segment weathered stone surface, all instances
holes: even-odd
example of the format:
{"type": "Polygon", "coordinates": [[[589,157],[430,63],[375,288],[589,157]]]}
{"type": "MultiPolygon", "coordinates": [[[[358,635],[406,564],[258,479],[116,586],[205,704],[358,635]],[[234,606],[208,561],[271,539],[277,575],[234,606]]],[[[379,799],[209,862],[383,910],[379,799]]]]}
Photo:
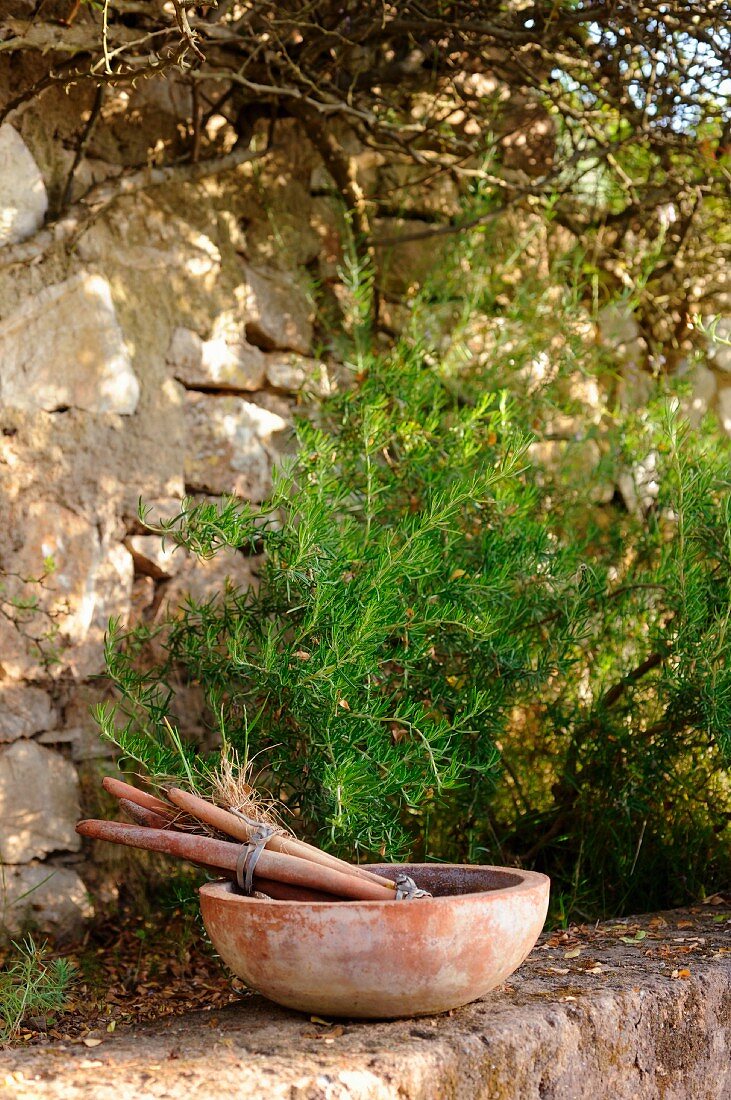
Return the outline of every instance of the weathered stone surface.
{"type": "MultiPolygon", "coordinates": [[[[150,197],[137,195],[128,203],[119,203],[106,219],[98,221],[80,240],[78,252],[84,262],[108,266],[111,259],[130,279],[130,270],[143,276],[148,273],[177,287],[199,281],[209,288],[220,274],[221,256],[219,249],[210,237],[170,211],[161,209],[150,197]]],[[[164,303],[167,287],[158,286],[157,291],[164,303]]]]}
{"type": "Polygon", "coordinates": [[[46,190],[42,175],[32,155],[22,138],[10,124],[5,123],[0,128],[0,246],[17,242],[34,233],[43,223],[48,204],[46,190]]]}
{"type": "Polygon", "coordinates": [[[311,224],[313,201],[308,191],[299,180],[293,178],[290,170],[275,161],[269,169],[264,167],[260,183],[264,199],[264,204],[260,216],[253,219],[246,228],[247,254],[255,264],[271,265],[283,270],[294,270],[311,262],[317,256],[319,248],[319,236],[311,224]]]}
{"type": "Polygon", "coordinates": [[[399,242],[385,245],[379,245],[377,249],[378,271],[378,283],[384,293],[400,296],[413,293],[444,261],[449,246],[444,237],[432,236],[435,226],[430,223],[414,219],[384,218],[377,220],[376,229],[377,240],[386,240],[399,242]]]}
{"type": "Polygon", "coordinates": [[[37,649],[38,644],[48,653],[61,641],[71,645],[79,644],[86,636],[93,619],[95,606],[94,579],[101,562],[101,550],[97,528],[85,518],[52,501],[34,500],[16,507],[11,522],[21,545],[2,562],[12,576],[7,582],[8,596],[37,600],[38,611],[27,617],[21,632],[15,629],[5,620],[0,620],[0,664],[11,678],[37,677],[43,672],[37,649]],[[23,584],[20,578],[39,578],[46,574],[43,584],[23,584]]]}
{"type": "Polygon", "coordinates": [[[112,691],[93,681],[86,684],[75,685],[71,691],[63,711],[63,724],[56,728],[40,735],[37,739],[40,743],[53,747],[62,747],[64,751],[69,749],[73,763],[81,763],[89,760],[108,759],[114,756],[115,750],[109,741],[102,739],[99,728],[93,714],[93,707],[101,702],[110,702],[113,697],[112,691]]]}
{"type": "Polygon", "coordinates": [[[56,285],[48,287],[26,301],[8,318],[0,324],[0,403],[15,408],[52,410],[73,407],[93,412],[134,413],[139,396],[139,387],[116,315],[108,282],[100,276],[84,272],[56,285]]]}
{"type": "MultiPolygon", "coordinates": [[[[90,517],[111,534],[120,514],[126,520],[136,516],[140,496],[147,502],[175,497],[179,500],[184,493],[183,464],[185,445],[182,390],[168,375],[163,359],[160,364],[161,384],[147,386],[136,415],[128,418],[110,414],[93,415],[76,409],[48,416],[45,412],[0,408],[0,500],[23,502],[51,497],[84,516],[90,517]]],[[[0,545],[4,535],[0,528],[0,545]]]]}
{"type": "Polygon", "coordinates": [[[711,369],[696,363],[689,374],[691,393],[681,400],[681,412],[695,428],[699,427],[704,417],[709,410],[718,387],[716,376],[711,369]]]}
{"type": "Polygon", "coordinates": [[[274,1006],[252,994],[224,1011],[193,1013],[151,1025],[117,1027],[113,1034],[98,1032],[102,1042],[90,1053],[84,1046],[55,1043],[5,1052],[6,1093],[15,1100],[124,1100],[141,1097],[185,1096],[189,1100],[208,1100],[215,1081],[215,1094],[240,1100],[474,1100],[724,1100],[731,1094],[731,981],[729,924],[715,921],[730,914],[709,906],[701,911],[683,911],[551,937],[504,986],[474,1004],[446,1016],[381,1023],[345,1021],[334,1028],[274,1006]],[[634,945],[621,943],[641,927],[647,936],[634,945]]]}
{"type": "Polygon", "coordinates": [[[31,737],[35,734],[53,728],[56,723],[56,715],[49,696],[43,689],[29,685],[7,683],[0,683],[0,743],[8,743],[20,738],[31,737]]]}
{"type": "Polygon", "coordinates": [[[198,602],[210,600],[224,591],[227,582],[235,588],[244,589],[256,585],[257,573],[260,558],[246,556],[230,547],[218,552],[213,559],[200,560],[189,554],[183,560],[183,564],[174,578],[165,588],[160,607],[160,615],[177,611],[189,597],[198,602]]]}
{"type": "Polygon", "coordinates": [[[130,605],[130,626],[133,626],[144,620],[145,616],[155,599],[155,582],[152,577],[145,575],[135,577],[132,589],[130,605]]]}
{"type": "Polygon", "coordinates": [[[344,261],[343,241],[347,230],[342,203],[330,194],[313,197],[312,204],[311,223],[319,241],[317,257],[320,274],[325,279],[336,279],[344,261]]]}
{"type": "Polygon", "coordinates": [[[326,364],[319,360],[301,356],[291,353],[273,353],[265,356],[267,380],[272,387],[290,393],[309,392],[319,396],[325,396],[331,392],[332,387],[326,364]]]}
{"type": "Polygon", "coordinates": [[[659,492],[658,455],[656,451],[651,451],[641,460],[633,464],[632,468],[619,473],[617,480],[617,484],[629,512],[639,516],[645,515],[656,499],[659,492]]]}
{"type": "Polygon", "coordinates": [[[61,850],[76,851],[80,846],[80,839],[75,832],[74,826],[79,817],[78,778],[74,767],[60,755],[31,741],[17,741],[0,754],[0,819],[2,826],[0,837],[0,861],[13,864],[26,863],[47,853],[61,850]]]}
{"type": "Polygon", "coordinates": [[[126,547],[118,543],[113,543],[105,548],[98,566],[93,575],[92,590],[88,601],[91,606],[91,615],[88,627],[82,640],[63,654],[62,663],[79,680],[104,672],[104,640],[110,617],[115,617],[124,625],[128,619],[134,574],[133,560],[126,547]]]}
{"type": "Polygon", "coordinates": [[[186,386],[192,388],[211,388],[236,391],[255,391],[261,387],[265,378],[265,357],[261,350],[248,342],[243,334],[236,331],[238,327],[231,319],[218,317],[211,339],[204,340],[194,331],[180,327],[175,329],[168,354],[168,359],[175,377],[186,386]]]}
{"type": "Polygon", "coordinates": [[[157,580],[172,577],[184,566],[187,555],[170,540],[163,544],[163,539],[156,535],[134,535],[125,540],[125,544],[132,557],[136,573],[140,575],[150,577],[157,580]]]}
{"type": "Polygon", "coordinates": [[[266,350],[291,350],[305,355],[309,352],[312,341],[314,312],[308,295],[302,284],[295,278],[267,268],[256,268],[246,265],[246,286],[238,289],[238,293],[246,318],[246,334],[250,342],[266,350]]]}
{"type": "Polygon", "coordinates": [[[103,643],[109,617],[115,615],[124,619],[128,612],[134,571],[130,554],[121,544],[100,539],[96,524],[53,501],[34,500],[15,509],[14,527],[21,544],[6,557],[2,555],[2,564],[14,575],[7,583],[8,595],[37,601],[37,610],[26,616],[21,630],[14,629],[5,619],[0,619],[0,665],[9,677],[37,679],[44,674],[43,655],[55,658],[49,670],[56,675],[68,669],[78,678],[98,673],[103,669],[103,643]],[[24,583],[18,578],[38,578],[46,574],[42,584],[24,583]]]}
{"type": "Polygon", "coordinates": [[[598,339],[613,351],[620,365],[620,384],[618,394],[621,406],[626,409],[634,409],[646,404],[650,397],[653,387],[653,379],[647,368],[647,346],[634,315],[625,307],[618,305],[611,305],[599,310],[597,332],[598,339]]]}
{"type": "Polygon", "coordinates": [[[93,915],[93,909],[85,885],[76,871],[68,867],[36,862],[15,867],[5,866],[0,881],[0,926],[7,936],[15,936],[27,929],[52,937],[55,942],[74,941],[81,936],[85,924],[93,915]]]}
{"type": "Polygon", "coordinates": [[[188,447],[185,463],[185,483],[194,490],[213,494],[232,493],[256,501],[264,499],[271,487],[271,469],[276,456],[276,436],[287,430],[288,424],[281,416],[237,397],[221,397],[188,393],[185,410],[188,447]]]}

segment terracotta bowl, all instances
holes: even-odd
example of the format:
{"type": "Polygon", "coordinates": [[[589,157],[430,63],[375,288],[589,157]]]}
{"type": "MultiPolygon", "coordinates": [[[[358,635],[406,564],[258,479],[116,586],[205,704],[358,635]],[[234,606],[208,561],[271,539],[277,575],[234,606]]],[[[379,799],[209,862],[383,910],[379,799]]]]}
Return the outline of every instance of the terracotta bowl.
{"type": "Polygon", "coordinates": [[[351,1018],[387,1018],[436,1014],[469,1003],[496,987],[520,966],[533,947],[544,925],[549,897],[549,879],[542,874],[499,867],[438,864],[371,866],[393,880],[402,869],[434,897],[400,901],[289,902],[246,897],[230,882],[209,883],[199,889],[203,919],[214,946],[231,970],[251,987],[276,1003],[308,1013],[351,1018]]]}

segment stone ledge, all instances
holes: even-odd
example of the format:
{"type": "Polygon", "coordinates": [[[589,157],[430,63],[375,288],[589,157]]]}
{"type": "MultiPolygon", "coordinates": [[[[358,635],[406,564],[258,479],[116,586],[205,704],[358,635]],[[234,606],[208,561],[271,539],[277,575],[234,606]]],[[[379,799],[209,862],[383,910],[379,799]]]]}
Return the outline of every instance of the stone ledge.
{"type": "Polygon", "coordinates": [[[0,1097],[16,1100],[124,1100],[166,1097],[205,1100],[212,1096],[242,1100],[580,1100],[651,1100],[722,1100],[731,1094],[731,913],[727,904],[611,923],[569,935],[557,933],[542,943],[509,982],[480,1002],[439,1018],[325,1026],[278,1008],[253,995],[215,1015],[200,1012],[135,1029],[119,1030],[96,1047],[48,1045],[5,1054],[0,1079],[0,1097]]]}

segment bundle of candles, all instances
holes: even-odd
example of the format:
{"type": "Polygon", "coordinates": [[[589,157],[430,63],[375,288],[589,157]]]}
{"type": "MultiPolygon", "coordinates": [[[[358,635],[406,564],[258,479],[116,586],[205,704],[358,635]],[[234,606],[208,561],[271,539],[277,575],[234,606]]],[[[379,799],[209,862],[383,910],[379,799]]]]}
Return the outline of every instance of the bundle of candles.
{"type": "Polygon", "coordinates": [[[135,824],[104,820],[82,820],[77,826],[77,832],[86,837],[163,853],[195,863],[220,877],[232,879],[242,891],[279,900],[312,901],[356,900],[402,900],[426,896],[407,875],[400,875],[395,881],[361,867],[353,865],[291,835],[272,823],[265,814],[257,813],[257,803],[247,804],[248,814],[233,806],[226,808],[174,786],[164,788],[164,799],[108,776],[103,781],[104,789],[117,798],[120,806],[135,824]]]}

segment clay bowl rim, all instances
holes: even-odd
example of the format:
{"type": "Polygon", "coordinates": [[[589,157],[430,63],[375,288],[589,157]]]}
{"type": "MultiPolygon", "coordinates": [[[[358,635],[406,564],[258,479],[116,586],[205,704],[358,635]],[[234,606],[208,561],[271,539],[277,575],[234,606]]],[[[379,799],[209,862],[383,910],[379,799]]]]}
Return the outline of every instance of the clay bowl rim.
{"type": "MultiPolygon", "coordinates": [[[[440,863],[424,863],[362,864],[361,867],[378,873],[378,869],[398,869],[402,868],[423,869],[466,869],[521,877],[519,882],[490,889],[432,896],[417,899],[420,905],[453,902],[457,899],[495,899],[522,893],[530,893],[541,887],[550,888],[550,878],[544,873],[497,865],[440,863]]],[[[351,908],[356,906],[368,909],[376,909],[393,906],[393,899],[374,900],[352,899],[317,901],[303,901],[287,899],[259,898],[236,892],[236,885],[229,879],[218,879],[199,886],[199,894],[222,902],[267,905],[300,909],[304,906],[319,909],[330,907],[340,909],[344,906],[351,908]]]]}

